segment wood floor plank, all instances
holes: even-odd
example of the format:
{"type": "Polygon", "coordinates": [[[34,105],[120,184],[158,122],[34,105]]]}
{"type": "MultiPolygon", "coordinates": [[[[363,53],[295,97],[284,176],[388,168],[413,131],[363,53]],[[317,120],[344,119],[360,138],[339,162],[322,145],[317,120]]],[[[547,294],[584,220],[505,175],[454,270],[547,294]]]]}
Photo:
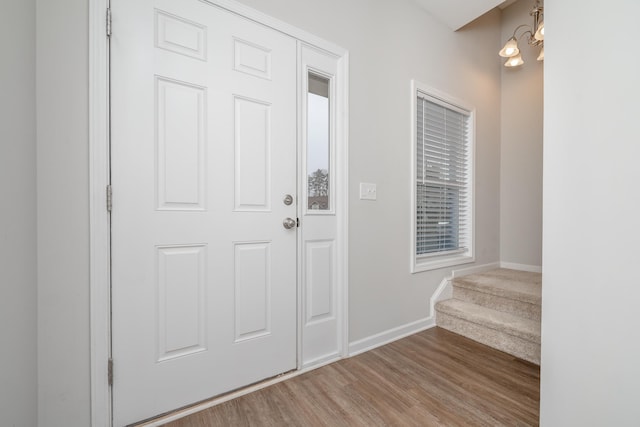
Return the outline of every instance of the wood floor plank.
{"type": "Polygon", "coordinates": [[[539,422],[539,367],[445,330],[436,327],[351,358],[343,360],[167,424],[168,427],[253,426],[368,426],[536,426],[539,422]]]}

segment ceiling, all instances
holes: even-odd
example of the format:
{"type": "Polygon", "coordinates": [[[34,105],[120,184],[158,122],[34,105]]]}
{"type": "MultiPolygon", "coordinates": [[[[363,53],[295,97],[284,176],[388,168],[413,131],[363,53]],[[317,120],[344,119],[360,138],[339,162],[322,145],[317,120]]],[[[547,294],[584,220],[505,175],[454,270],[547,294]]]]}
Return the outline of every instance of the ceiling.
{"type": "Polygon", "coordinates": [[[494,8],[499,6],[503,8],[515,2],[517,0],[413,0],[435,17],[455,31],[494,8]]]}

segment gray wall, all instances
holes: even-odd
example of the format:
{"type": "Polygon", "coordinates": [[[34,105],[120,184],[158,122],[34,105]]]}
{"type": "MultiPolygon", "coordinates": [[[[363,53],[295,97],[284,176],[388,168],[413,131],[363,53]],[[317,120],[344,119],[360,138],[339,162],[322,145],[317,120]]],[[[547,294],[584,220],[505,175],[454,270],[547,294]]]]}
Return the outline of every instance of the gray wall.
{"type": "Polygon", "coordinates": [[[35,0],[22,0],[18,1],[3,1],[0,16],[0,135],[0,366],[0,426],[31,427],[37,425],[36,303],[36,201],[35,62],[35,0]]]}
{"type": "Polygon", "coordinates": [[[541,426],[637,426],[640,419],[638,383],[640,379],[640,342],[638,330],[638,303],[640,299],[640,281],[638,277],[640,184],[640,124],[640,86],[638,76],[640,57],[621,39],[633,42],[637,36],[637,18],[640,14],[640,1],[612,0],[603,8],[587,8],[582,0],[547,1],[546,26],[548,30],[545,67],[544,200],[541,391],[541,426]],[[597,31],[587,31],[587,23],[597,23],[597,31]]]}
{"type": "Polygon", "coordinates": [[[409,271],[410,253],[410,145],[410,82],[412,78],[471,103],[477,108],[476,237],[477,264],[499,261],[500,63],[495,53],[500,42],[500,13],[493,12],[455,33],[429,15],[412,1],[364,0],[327,0],[319,8],[317,1],[263,0],[242,0],[248,5],[350,50],[350,211],[349,232],[350,304],[350,342],[355,341],[429,316],[429,299],[449,269],[411,275],[409,271]],[[358,200],[359,182],[377,183],[378,200],[374,202],[358,200]]]}
{"type": "Polygon", "coordinates": [[[89,238],[88,131],[88,0],[37,0],[37,123],[38,277],[38,410],[40,426],[90,426],[89,358],[90,354],[89,327],[89,238]]]}
{"type": "MultiPolygon", "coordinates": [[[[504,262],[534,266],[542,266],[542,169],[543,139],[543,62],[535,61],[540,49],[529,46],[524,37],[519,44],[525,64],[516,68],[502,68],[501,106],[500,217],[500,260],[504,262]]],[[[502,11],[502,33],[501,44],[511,37],[515,28],[521,24],[531,25],[533,20],[529,13],[534,3],[529,0],[521,0],[502,11]]],[[[493,54],[497,57],[497,51],[493,54]]]]}
{"type": "MultiPolygon", "coordinates": [[[[499,13],[494,12],[454,34],[410,1],[327,0],[320,9],[314,0],[244,0],[249,5],[351,50],[350,164],[350,338],[352,342],[429,316],[429,298],[449,269],[413,275],[409,274],[410,166],[410,78],[414,78],[477,106],[476,238],[477,264],[499,261],[500,63],[494,55],[500,41],[499,13]],[[378,183],[378,202],[358,201],[357,190],[360,181],[378,183]]],[[[38,271],[39,416],[41,426],[84,426],[89,424],[89,286],[88,263],[89,236],[88,213],[88,96],[88,0],[38,0],[38,74],[38,255],[40,259],[38,271]]]]}

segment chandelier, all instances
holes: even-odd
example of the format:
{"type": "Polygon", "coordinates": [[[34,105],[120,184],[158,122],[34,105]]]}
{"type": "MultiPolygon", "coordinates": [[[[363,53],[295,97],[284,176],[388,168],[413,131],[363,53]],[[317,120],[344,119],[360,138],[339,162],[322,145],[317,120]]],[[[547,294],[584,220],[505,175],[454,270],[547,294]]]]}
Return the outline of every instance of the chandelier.
{"type": "Polygon", "coordinates": [[[544,60],[544,33],[543,8],[540,4],[540,0],[536,0],[535,4],[530,14],[533,18],[533,27],[526,24],[519,25],[514,31],[512,37],[508,39],[504,46],[499,53],[500,57],[508,58],[504,64],[505,67],[516,67],[524,64],[518,45],[518,40],[525,36],[528,44],[535,47],[541,46],[540,52],[537,58],[538,62],[544,60]],[[518,36],[517,34],[520,29],[525,29],[518,36]]]}

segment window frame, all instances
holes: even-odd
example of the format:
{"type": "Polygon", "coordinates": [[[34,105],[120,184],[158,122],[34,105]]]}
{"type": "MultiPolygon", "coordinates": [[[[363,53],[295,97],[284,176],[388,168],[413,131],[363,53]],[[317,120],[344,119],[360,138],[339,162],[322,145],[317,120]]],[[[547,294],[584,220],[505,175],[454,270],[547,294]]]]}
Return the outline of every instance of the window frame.
{"type": "Polygon", "coordinates": [[[466,102],[412,79],[411,84],[411,219],[410,243],[411,247],[410,252],[411,256],[410,269],[411,273],[415,273],[475,262],[475,118],[476,112],[475,108],[466,102]],[[460,110],[468,115],[467,152],[467,162],[468,180],[466,188],[468,196],[468,211],[467,216],[469,247],[465,249],[450,251],[450,250],[421,255],[417,254],[417,206],[418,200],[417,193],[418,189],[417,170],[417,129],[418,123],[417,116],[419,96],[423,96],[433,102],[454,110],[460,110]]]}

